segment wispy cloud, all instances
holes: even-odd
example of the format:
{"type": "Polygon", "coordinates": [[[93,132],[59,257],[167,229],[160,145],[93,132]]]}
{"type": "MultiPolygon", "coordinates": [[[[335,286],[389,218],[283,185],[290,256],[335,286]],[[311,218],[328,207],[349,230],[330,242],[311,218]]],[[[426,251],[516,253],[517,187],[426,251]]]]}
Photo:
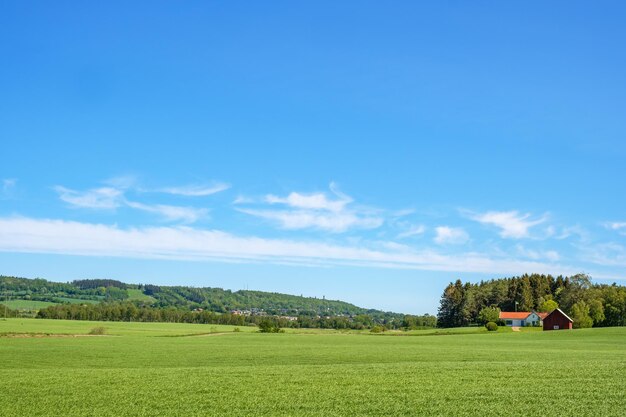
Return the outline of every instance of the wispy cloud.
{"type": "Polygon", "coordinates": [[[554,250],[550,250],[542,251],[529,249],[521,245],[517,245],[516,248],[519,255],[525,258],[536,260],[542,260],[557,261],[561,258],[558,252],[554,250]]]}
{"type": "Polygon", "coordinates": [[[118,189],[123,190],[127,190],[132,189],[137,187],[139,180],[135,175],[123,175],[109,178],[102,182],[106,185],[118,189]]]}
{"type": "Polygon", "coordinates": [[[107,209],[114,209],[119,207],[123,204],[124,200],[123,192],[117,188],[107,187],[96,188],[81,192],[60,186],[55,186],[54,190],[59,194],[59,198],[69,204],[73,207],[80,208],[107,209]]]}
{"type": "Polygon", "coordinates": [[[6,179],[2,179],[2,187],[0,191],[0,198],[3,199],[8,199],[12,197],[13,193],[14,190],[17,184],[17,179],[13,178],[8,178],[6,179]]]}
{"type": "Polygon", "coordinates": [[[157,214],[167,221],[180,221],[184,223],[193,223],[204,217],[208,214],[208,210],[189,207],[156,204],[152,205],[129,201],[125,201],[126,205],[129,207],[139,210],[157,214]]]}
{"type": "MultiPolygon", "coordinates": [[[[315,193],[306,193],[292,192],[284,197],[269,194],[264,197],[263,202],[272,205],[282,205],[282,209],[240,208],[236,210],[247,214],[277,222],[281,228],[294,230],[312,228],[338,233],[344,232],[352,228],[371,229],[380,227],[384,222],[383,218],[363,209],[356,209],[349,207],[353,199],[340,191],[335,183],[330,183],[331,196],[321,192],[315,193]]],[[[250,201],[238,198],[235,203],[242,204],[250,201]]]]}
{"type": "Polygon", "coordinates": [[[57,186],[53,188],[59,193],[59,198],[74,208],[104,209],[111,210],[122,207],[126,207],[156,214],[168,221],[179,221],[185,223],[192,223],[203,217],[208,213],[207,209],[158,204],[147,204],[128,200],[125,196],[124,190],[111,187],[104,187],[81,191],[72,190],[61,186],[57,186]]]}
{"type": "Polygon", "coordinates": [[[579,247],[581,251],[583,259],[596,264],[604,266],[617,266],[621,268],[626,268],[626,247],[620,244],[613,242],[605,243],[590,246],[590,245],[579,247]]]}
{"type": "Polygon", "coordinates": [[[376,228],[382,225],[384,219],[375,217],[360,217],[353,213],[331,212],[333,213],[320,213],[302,210],[288,211],[259,210],[247,209],[238,209],[238,211],[254,216],[276,221],[280,224],[282,228],[296,230],[310,228],[315,228],[337,233],[344,232],[352,228],[369,229],[376,228]]]}
{"type": "Polygon", "coordinates": [[[607,222],[606,224],[605,222],[605,227],[610,230],[616,231],[621,234],[626,235],[626,222],[607,222]]]}
{"type": "Polygon", "coordinates": [[[292,192],[286,197],[280,197],[270,194],[265,197],[265,201],[271,204],[283,204],[293,208],[301,209],[320,210],[335,212],[340,212],[345,209],[346,205],[352,202],[352,198],[340,192],[335,184],[331,182],[330,189],[337,198],[331,199],[324,193],[318,193],[304,194],[296,192],[292,192]]]}
{"type": "Polygon", "coordinates": [[[57,220],[10,217],[0,219],[0,251],[136,258],[189,260],[206,261],[214,260],[227,261],[242,261],[307,265],[351,265],[386,268],[418,269],[422,270],[519,274],[528,271],[542,271],[546,273],[571,274],[578,270],[551,263],[545,263],[507,258],[492,258],[484,254],[470,253],[447,255],[428,250],[424,251],[414,251],[403,245],[388,245],[386,250],[368,248],[362,245],[354,246],[335,245],[317,242],[238,236],[217,230],[206,230],[180,226],[174,227],[119,228],[115,226],[57,220]]]}
{"type": "Polygon", "coordinates": [[[406,230],[398,234],[397,237],[398,239],[402,239],[415,236],[421,235],[425,232],[426,228],[424,225],[411,225],[406,228],[406,230]]]}
{"type": "Polygon", "coordinates": [[[500,236],[504,238],[512,238],[517,239],[529,237],[529,229],[546,221],[547,215],[537,219],[531,219],[531,214],[521,214],[517,211],[506,211],[502,212],[494,211],[490,211],[482,214],[467,213],[469,218],[481,223],[495,226],[500,228],[500,236]]]}
{"type": "Polygon", "coordinates": [[[180,186],[169,187],[159,188],[154,190],[155,192],[159,192],[171,194],[176,195],[192,197],[197,197],[206,196],[218,193],[226,190],[230,188],[230,185],[225,183],[216,183],[208,185],[196,184],[180,186]]]}
{"type": "Polygon", "coordinates": [[[436,235],[434,239],[435,243],[442,245],[449,244],[464,244],[469,240],[469,236],[466,231],[461,228],[454,228],[446,226],[440,226],[435,228],[436,235]]]}
{"type": "Polygon", "coordinates": [[[233,205],[244,204],[252,204],[257,202],[254,198],[246,197],[248,196],[238,195],[232,203],[233,205]]]}

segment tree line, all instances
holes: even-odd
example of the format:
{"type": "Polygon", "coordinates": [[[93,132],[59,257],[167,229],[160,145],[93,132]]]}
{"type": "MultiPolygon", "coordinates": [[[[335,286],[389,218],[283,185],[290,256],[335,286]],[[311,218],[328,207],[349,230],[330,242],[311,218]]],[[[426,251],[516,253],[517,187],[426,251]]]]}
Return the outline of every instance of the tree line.
{"type": "Polygon", "coordinates": [[[521,276],[484,281],[474,284],[459,280],[446,286],[441,297],[436,323],[440,327],[458,327],[479,324],[489,321],[500,311],[551,311],[558,307],[572,318],[576,328],[587,327],[626,326],[626,287],[616,285],[594,284],[587,274],[579,274],[569,277],[534,274],[526,274],[521,276]]]}
{"type": "Polygon", "coordinates": [[[388,329],[410,329],[436,326],[436,318],[427,314],[423,316],[405,315],[399,320],[391,320],[379,319],[366,314],[354,316],[321,316],[317,317],[305,316],[298,316],[296,320],[281,316],[271,316],[263,314],[255,315],[246,315],[197,310],[193,311],[183,308],[168,307],[164,308],[153,307],[131,302],[114,302],[95,304],[61,304],[47,307],[40,310],[37,314],[36,318],[51,319],[107,321],[162,322],[208,324],[219,324],[240,326],[249,325],[258,325],[262,322],[269,322],[274,326],[280,328],[360,329],[366,329],[376,326],[382,326],[388,329]]]}
{"type": "Polygon", "coordinates": [[[132,301],[129,290],[138,290],[145,296],[143,302],[155,308],[171,308],[191,310],[200,309],[220,313],[230,313],[237,310],[253,313],[262,312],[277,316],[307,316],[313,318],[331,316],[348,316],[352,317],[363,314],[373,317],[380,323],[393,321],[400,322],[403,318],[404,314],[362,308],[346,302],[337,300],[329,300],[324,297],[308,297],[268,292],[245,290],[233,291],[220,288],[179,286],[161,286],[150,284],[127,284],[113,279],[94,279],[76,280],[70,283],[56,283],[41,279],[31,279],[15,277],[0,276],[0,297],[7,295],[12,299],[19,299],[60,303],[74,302],[81,304],[80,300],[107,302],[118,301],[132,301]]]}

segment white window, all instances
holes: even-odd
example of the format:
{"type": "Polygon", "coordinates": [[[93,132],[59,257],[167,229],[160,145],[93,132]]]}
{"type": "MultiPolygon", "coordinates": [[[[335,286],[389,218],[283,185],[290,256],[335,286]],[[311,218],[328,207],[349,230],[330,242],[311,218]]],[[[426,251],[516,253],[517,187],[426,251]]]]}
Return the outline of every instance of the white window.
{"type": "Polygon", "coordinates": [[[559,325],[554,325],[553,328],[553,330],[559,330],[559,325]]]}

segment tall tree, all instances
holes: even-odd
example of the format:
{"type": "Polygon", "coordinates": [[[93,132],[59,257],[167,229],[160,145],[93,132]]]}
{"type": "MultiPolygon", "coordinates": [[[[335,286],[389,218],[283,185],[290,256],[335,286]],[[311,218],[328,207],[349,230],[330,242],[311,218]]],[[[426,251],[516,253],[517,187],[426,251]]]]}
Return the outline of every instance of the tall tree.
{"type": "Polygon", "coordinates": [[[457,280],[454,284],[450,283],[444,290],[440,303],[437,319],[437,323],[439,327],[458,327],[467,324],[467,300],[465,295],[466,287],[462,284],[461,280],[457,280]]]}

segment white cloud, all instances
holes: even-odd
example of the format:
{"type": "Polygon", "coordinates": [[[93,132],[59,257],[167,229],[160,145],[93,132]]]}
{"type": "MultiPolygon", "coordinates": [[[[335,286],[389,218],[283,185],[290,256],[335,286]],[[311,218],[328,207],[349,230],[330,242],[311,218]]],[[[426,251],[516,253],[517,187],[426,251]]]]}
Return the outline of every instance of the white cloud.
{"type": "Polygon", "coordinates": [[[350,203],[350,200],[329,200],[326,195],[322,193],[308,194],[302,194],[295,192],[291,192],[285,199],[271,194],[266,196],[265,201],[271,204],[284,204],[294,208],[305,209],[323,210],[337,212],[341,211],[345,208],[346,204],[350,203]]]}
{"type": "Polygon", "coordinates": [[[469,253],[446,255],[431,251],[413,251],[404,245],[390,246],[385,250],[371,249],[364,245],[346,246],[325,243],[237,236],[222,231],[197,229],[182,226],[169,227],[121,228],[115,226],[57,220],[8,217],[0,219],[0,251],[134,258],[209,261],[239,261],[295,264],[300,265],[349,265],[371,267],[467,272],[481,272],[495,274],[517,274],[529,271],[538,271],[557,274],[573,274],[578,270],[558,265],[504,258],[495,259],[483,254],[469,253]]]}
{"type": "Polygon", "coordinates": [[[435,228],[436,234],[434,241],[438,244],[442,245],[447,244],[462,244],[466,243],[469,239],[469,235],[461,228],[454,228],[446,226],[440,226],[435,228]]]}
{"type": "Polygon", "coordinates": [[[120,207],[123,202],[123,192],[118,189],[110,187],[102,187],[81,192],[73,190],[61,186],[57,186],[53,188],[59,194],[59,198],[72,206],[80,208],[113,209],[120,207]]]}
{"type": "Polygon", "coordinates": [[[529,229],[546,221],[548,217],[544,216],[540,219],[530,220],[531,214],[521,214],[516,211],[511,211],[501,212],[491,211],[481,214],[470,214],[469,217],[474,220],[481,223],[493,225],[501,229],[500,236],[504,238],[516,238],[514,239],[524,238],[529,236],[529,229]]]}
{"type": "Polygon", "coordinates": [[[149,205],[137,202],[125,201],[126,205],[132,208],[148,212],[154,213],[159,215],[168,221],[181,221],[184,223],[192,223],[207,215],[208,210],[204,209],[199,209],[191,207],[186,207],[166,205],[157,204],[155,205],[149,205]]]}
{"type": "Polygon", "coordinates": [[[285,198],[279,197],[271,194],[266,196],[265,201],[271,204],[284,204],[293,208],[302,209],[321,210],[335,212],[340,212],[344,210],[347,204],[351,203],[353,200],[348,196],[340,192],[335,184],[331,182],[330,187],[331,191],[339,198],[335,199],[330,199],[323,193],[318,193],[304,194],[296,192],[292,192],[285,198]]]}
{"type": "MultiPolygon", "coordinates": [[[[586,260],[593,263],[604,266],[617,266],[622,268],[626,268],[626,247],[614,242],[593,245],[595,246],[586,246],[580,247],[583,257],[586,260]]],[[[622,271],[621,275],[624,275],[622,271]]]]}
{"type": "Polygon", "coordinates": [[[7,178],[9,179],[2,179],[2,187],[0,193],[0,198],[7,199],[11,198],[12,195],[15,188],[17,184],[17,179],[11,178],[7,178]]]}
{"type": "Polygon", "coordinates": [[[257,202],[252,198],[241,195],[238,195],[232,203],[233,204],[235,205],[240,204],[251,204],[257,202]]]}
{"type": "Polygon", "coordinates": [[[126,175],[120,176],[110,178],[102,182],[109,186],[117,189],[126,190],[136,188],[139,181],[137,177],[133,175],[126,175]]]}
{"type": "Polygon", "coordinates": [[[183,196],[198,197],[211,195],[229,189],[231,185],[224,183],[216,183],[209,185],[197,185],[199,184],[173,187],[166,187],[154,190],[157,192],[167,193],[170,194],[183,196]]]}
{"type": "Polygon", "coordinates": [[[106,209],[116,209],[122,207],[129,207],[134,209],[157,214],[167,221],[180,221],[184,223],[192,223],[207,215],[208,210],[190,207],[186,207],[158,204],[146,204],[127,200],[124,195],[124,191],[120,189],[109,187],[103,187],[89,190],[82,192],[59,186],[53,187],[59,194],[60,199],[74,207],[79,208],[106,209]]]}
{"type": "Polygon", "coordinates": [[[406,238],[414,236],[421,235],[425,232],[426,229],[424,225],[411,225],[411,226],[407,228],[408,229],[402,232],[397,235],[397,238],[400,239],[406,238]]]}
{"type": "MultiPolygon", "coordinates": [[[[352,209],[347,206],[353,202],[352,198],[339,191],[335,183],[330,183],[330,189],[336,198],[332,198],[323,193],[312,193],[308,194],[292,192],[284,198],[270,194],[265,196],[264,202],[273,205],[284,205],[284,209],[273,210],[259,209],[238,209],[238,211],[251,215],[278,222],[281,228],[294,230],[312,228],[338,233],[344,232],[352,228],[371,229],[379,227],[384,223],[384,219],[363,210],[352,209]]],[[[250,201],[237,198],[236,203],[245,203],[250,201]]]]}
{"type": "Polygon", "coordinates": [[[610,230],[618,231],[621,234],[625,234],[626,236],[626,222],[607,222],[609,223],[605,223],[605,227],[610,230]]]}
{"type": "Polygon", "coordinates": [[[545,252],[545,258],[551,261],[556,261],[560,260],[560,256],[558,252],[553,250],[549,250],[545,252]]]}
{"type": "Polygon", "coordinates": [[[521,245],[517,245],[516,248],[519,255],[523,257],[535,260],[541,260],[543,259],[551,261],[559,261],[560,257],[559,253],[553,250],[541,251],[534,250],[528,249],[521,245]]]}
{"type": "Polygon", "coordinates": [[[352,228],[369,229],[376,228],[382,225],[383,219],[375,217],[360,217],[352,213],[322,213],[302,210],[288,211],[257,210],[247,209],[237,209],[241,212],[259,217],[279,222],[282,228],[296,230],[310,228],[314,228],[328,231],[338,233],[344,232],[352,228]]]}

